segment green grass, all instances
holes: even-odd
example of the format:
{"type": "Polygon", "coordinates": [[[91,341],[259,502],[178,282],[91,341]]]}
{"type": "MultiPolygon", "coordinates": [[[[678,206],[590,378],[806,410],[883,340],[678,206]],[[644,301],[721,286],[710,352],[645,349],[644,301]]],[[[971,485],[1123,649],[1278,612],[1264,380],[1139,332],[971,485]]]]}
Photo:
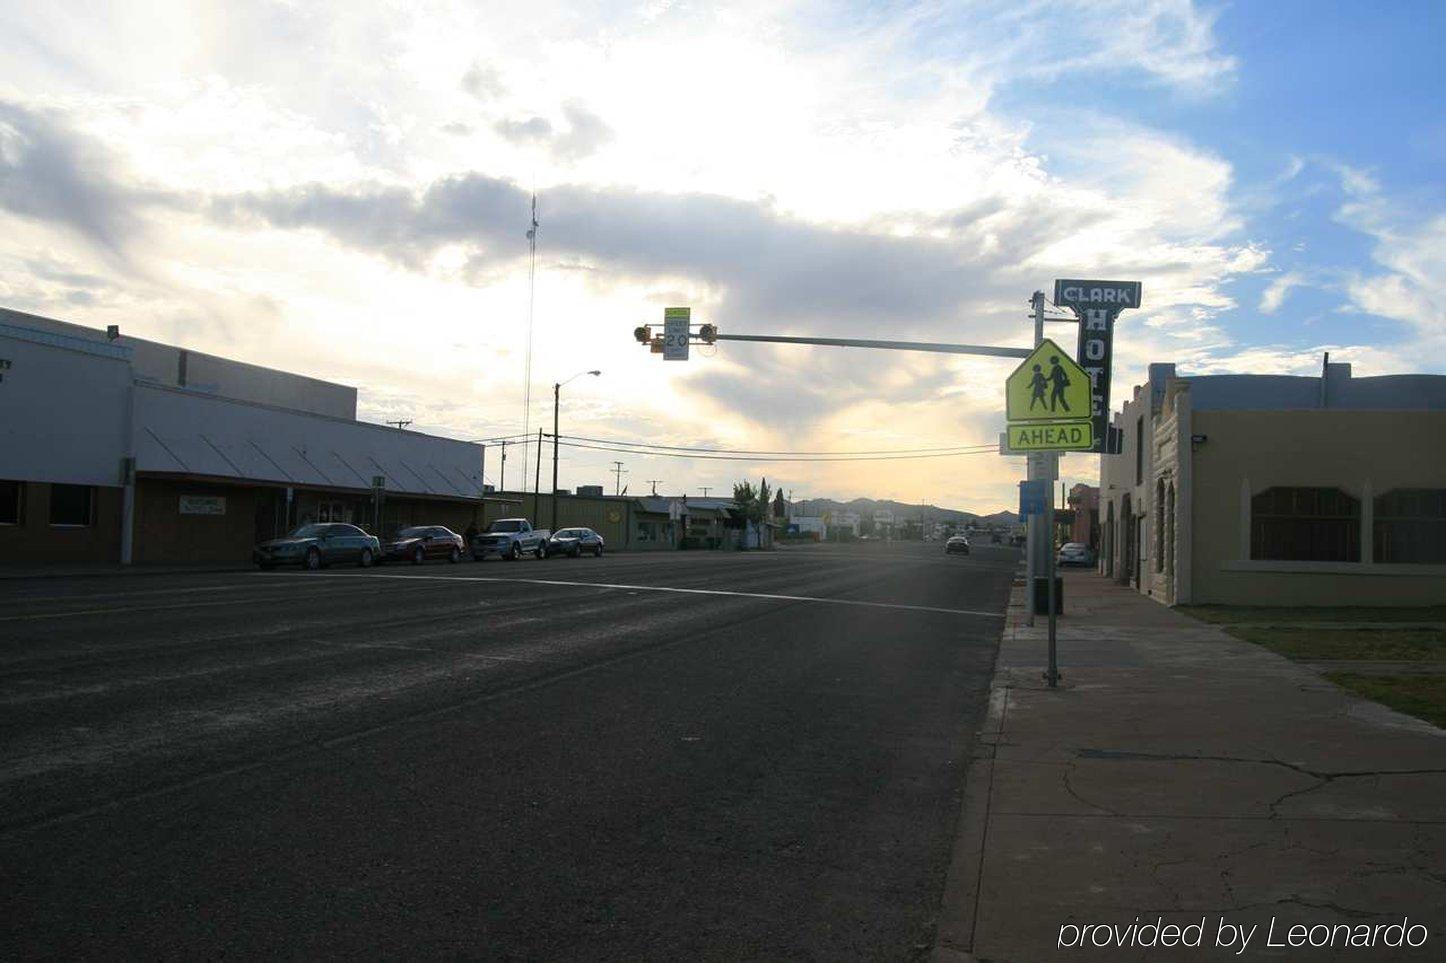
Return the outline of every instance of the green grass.
{"type": "Polygon", "coordinates": [[[1273,607],[1264,606],[1187,605],[1176,607],[1181,611],[1203,621],[1222,624],[1251,623],[1278,625],[1307,622],[1315,623],[1324,622],[1446,622],[1446,606],[1386,607],[1273,607]]]}
{"type": "Polygon", "coordinates": [[[1399,628],[1377,627],[1364,628],[1274,625],[1229,626],[1226,631],[1237,638],[1261,645],[1294,660],[1363,660],[1446,661],[1446,628],[1403,627],[1399,628]]]}
{"type": "Polygon", "coordinates": [[[1364,675],[1346,672],[1332,672],[1325,675],[1335,684],[1396,710],[1427,721],[1440,728],[1446,728],[1446,675],[1396,675],[1392,676],[1364,675]]]}

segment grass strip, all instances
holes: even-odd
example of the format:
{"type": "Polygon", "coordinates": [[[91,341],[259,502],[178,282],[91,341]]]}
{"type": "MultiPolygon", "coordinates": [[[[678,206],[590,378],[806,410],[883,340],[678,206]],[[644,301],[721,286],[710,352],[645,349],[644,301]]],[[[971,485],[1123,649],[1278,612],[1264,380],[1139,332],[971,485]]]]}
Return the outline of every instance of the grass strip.
{"type": "Polygon", "coordinates": [[[1227,632],[1237,638],[1260,645],[1289,658],[1302,661],[1337,660],[1446,661],[1446,628],[1402,627],[1343,628],[1311,626],[1252,626],[1226,627],[1227,632]]]}
{"type": "Polygon", "coordinates": [[[1357,694],[1401,712],[1426,721],[1440,728],[1446,728],[1446,675],[1365,675],[1346,672],[1331,672],[1324,675],[1332,682],[1357,694]]]}

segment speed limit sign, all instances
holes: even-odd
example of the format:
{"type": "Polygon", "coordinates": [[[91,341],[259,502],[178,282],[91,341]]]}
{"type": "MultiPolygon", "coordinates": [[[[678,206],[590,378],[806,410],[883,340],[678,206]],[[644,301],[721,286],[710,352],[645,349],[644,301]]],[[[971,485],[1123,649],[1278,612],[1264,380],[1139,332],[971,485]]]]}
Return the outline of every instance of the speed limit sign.
{"type": "Polygon", "coordinates": [[[663,360],[689,360],[690,325],[691,308],[687,307],[671,307],[664,310],[663,360]]]}

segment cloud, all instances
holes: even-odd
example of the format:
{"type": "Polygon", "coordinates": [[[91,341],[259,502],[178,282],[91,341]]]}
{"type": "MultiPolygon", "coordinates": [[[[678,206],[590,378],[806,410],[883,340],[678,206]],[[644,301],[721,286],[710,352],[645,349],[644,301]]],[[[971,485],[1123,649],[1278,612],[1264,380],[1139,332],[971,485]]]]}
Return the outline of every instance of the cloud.
{"type": "Polygon", "coordinates": [[[1404,362],[1415,371],[1425,364],[1439,370],[1446,355],[1446,216],[1434,213],[1427,215],[1389,200],[1373,175],[1341,165],[1337,171],[1347,198],[1336,213],[1337,220],[1373,239],[1372,259],[1382,270],[1372,273],[1356,271],[1346,281],[1346,292],[1352,306],[1371,314],[1405,323],[1413,340],[1397,347],[1404,362]]]}
{"type": "Polygon", "coordinates": [[[508,89],[496,67],[489,64],[473,63],[463,75],[460,82],[462,89],[477,99],[485,101],[497,99],[507,94],[508,89]]]}
{"type": "Polygon", "coordinates": [[[502,119],[493,124],[494,130],[505,139],[515,144],[537,144],[545,147],[553,157],[561,161],[577,161],[589,156],[613,139],[613,131],[601,118],[577,101],[568,101],[561,108],[567,127],[558,131],[546,117],[532,116],[522,120],[502,119]]]}
{"type": "Polygon", "coordinates": [[[504,138],[514,143],[527,143],[546,142],[551,139],[553,132],[552,124],[544,117],[535,116],[522,120],[503,119],[496,122],[493,128],[504,138]]]}
{"type": "Polygon", "coordinates": [[[1266,314],[1272,314],[1279,310],[1285,299],[1292,289],[1304,283],[1304,278],[1297,272],[1286,272],[1273,279],[1267,286],[1262,294],[1259,305],[1259,310],[1266,314]]]}
{"type": "Polygon", "coordinates": [[[136,195],[110,176],[116,160],[93,139],[75,133],[58,114],[33,110],[12,102],[0,101],[0,209],[29,219],[61,225],[113,257],[123,259],[128,246],[141,231],[142,225],[135,212],[136,195]]]}

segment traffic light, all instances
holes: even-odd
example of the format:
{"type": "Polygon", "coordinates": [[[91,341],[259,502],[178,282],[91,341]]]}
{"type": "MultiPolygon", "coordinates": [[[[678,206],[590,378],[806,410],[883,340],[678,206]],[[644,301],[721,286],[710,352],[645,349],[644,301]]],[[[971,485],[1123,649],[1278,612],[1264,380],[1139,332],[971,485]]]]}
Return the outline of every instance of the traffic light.
{"type": "Polygon", "coordinates": [[[641,344],[649,344],[652,339],[651,330],[649,326],[640,326],[634,329],[634,338],[641,344]]]}

